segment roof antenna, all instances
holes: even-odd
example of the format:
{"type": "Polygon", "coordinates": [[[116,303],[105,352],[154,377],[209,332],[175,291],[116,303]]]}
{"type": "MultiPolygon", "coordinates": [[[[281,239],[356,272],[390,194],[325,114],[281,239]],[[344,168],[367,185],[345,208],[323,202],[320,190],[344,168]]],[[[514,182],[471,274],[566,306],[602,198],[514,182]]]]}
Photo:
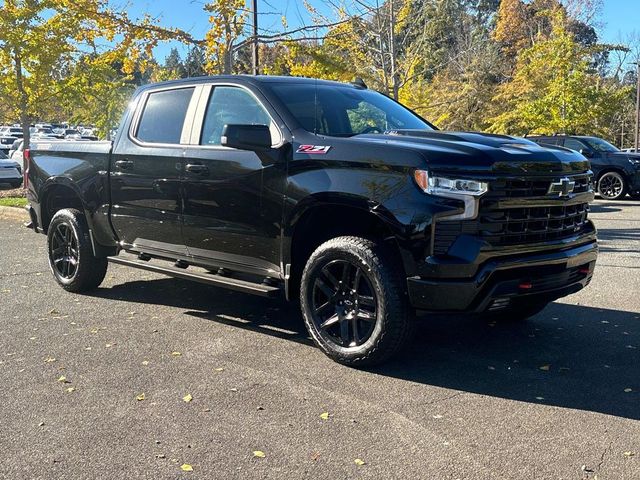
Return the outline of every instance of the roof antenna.
{"type": "Polygon", "coordinates": [[[366,89],[368,88],[367,86],[361,77],[355,77],[354,81],[350,83],[360,88],[366,89]]]}

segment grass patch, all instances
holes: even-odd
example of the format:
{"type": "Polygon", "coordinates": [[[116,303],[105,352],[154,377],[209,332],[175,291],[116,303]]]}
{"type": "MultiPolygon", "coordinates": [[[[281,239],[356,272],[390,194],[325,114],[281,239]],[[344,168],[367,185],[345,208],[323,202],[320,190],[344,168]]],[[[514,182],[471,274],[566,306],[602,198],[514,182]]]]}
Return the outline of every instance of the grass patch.
{"type": "Polygon", "coordinates": [[[8,197],[4,198],[0,198],[0,206],[15,207],[23,207],[27,205],[27,199],[22,197],[8,197]]]}

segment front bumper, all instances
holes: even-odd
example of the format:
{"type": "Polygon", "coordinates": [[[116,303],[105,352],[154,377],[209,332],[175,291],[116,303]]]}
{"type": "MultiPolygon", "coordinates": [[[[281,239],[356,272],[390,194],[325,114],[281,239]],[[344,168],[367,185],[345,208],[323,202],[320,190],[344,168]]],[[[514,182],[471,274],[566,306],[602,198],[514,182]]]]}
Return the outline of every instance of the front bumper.
{"type": "Polygon", "coordinates": [[[411,305],[418,310],[442,312],[476,313],[503,309],[509,307],[515,298],[522,299],[526,298],[551,301],[578,291],[583,288],[591,281],[598,250],[597,242],[593,241],[588,243],[565,250],[496,259],[486,262],[472,278],[459,279],[408,277],[408,291],[411,305]]]}

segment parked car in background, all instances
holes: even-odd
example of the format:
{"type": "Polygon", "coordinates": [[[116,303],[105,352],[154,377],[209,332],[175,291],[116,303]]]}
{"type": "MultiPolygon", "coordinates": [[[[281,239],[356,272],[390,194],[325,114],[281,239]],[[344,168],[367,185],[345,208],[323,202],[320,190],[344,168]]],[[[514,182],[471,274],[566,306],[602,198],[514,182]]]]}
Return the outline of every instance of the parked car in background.
{"type": "Polygon", "coordinates": [[[64,138],[67,139],[73,140],[77,140],[81,139],[81,133],[76,129],[65,129],[64,132],[64,138]]]}
{"type": "Polygon", "coordinates": [[[0,189],[5,188],[17,188],[21,186],[23,181],[21,164],[9,159],[4,153],[0,152],[0,189]]]}
{"type": "Polygon", "coordinates": [[[18,139],[14,141],[14,142],[10,150],[9,149],[8,157],[12,160],[16,161],[22,165],[23,163],[23,151],[24,139],[18,139]]]}
{"type": "Polygon", "coordinates": [[[1,128],[0,129],[0,150],[3,154],[7,155],[13,144],[16,140],[23,137],[23,133],[21,127],[12,127],[6,126],[1,128]]]}
{"type": "Polygon", "coordinates": [[[534,136],[526,138],[539,144],[547,146],[559,146],[579,152],[589,160],[594,174],[594,182],[601,197],[610,200],[622,199],[628,194],[635,198],[640,197],[640,153],[624,152],[601,138],[590,136],[577,136],[555,135],[553,136],[534,136]]]}

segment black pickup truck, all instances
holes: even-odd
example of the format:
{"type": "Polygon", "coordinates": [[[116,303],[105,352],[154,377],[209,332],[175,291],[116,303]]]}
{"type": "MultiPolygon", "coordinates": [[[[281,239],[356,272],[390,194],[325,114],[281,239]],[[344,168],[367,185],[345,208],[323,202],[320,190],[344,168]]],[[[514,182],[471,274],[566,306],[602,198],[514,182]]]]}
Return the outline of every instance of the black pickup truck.
{"type": "Polygon", "coordinates": [[[559,147],[546,148],[524,139],[488,134],[441,132],[412,111],[361,84],[346,84],[311,79],[280,77],[220,76],[149,85],[137,90],[113,142],[41,142],[25,153],[29,208],[34,229],[47,234],[50,266],[56,281],[68,291],[78,292],[98,287],[110,262],[265,296],[281,296],[299,302],[310,336],[327,355],[341,363],[362,366],[381,362],[400,349],[409,336],[415,313],[473,313],[506,319],[525,318],[538,312],[553,300],[578,291],[590,283],[597,255],[596,230],[587,215],[593,195],[589,162],[577,152],[559,147]]]}

